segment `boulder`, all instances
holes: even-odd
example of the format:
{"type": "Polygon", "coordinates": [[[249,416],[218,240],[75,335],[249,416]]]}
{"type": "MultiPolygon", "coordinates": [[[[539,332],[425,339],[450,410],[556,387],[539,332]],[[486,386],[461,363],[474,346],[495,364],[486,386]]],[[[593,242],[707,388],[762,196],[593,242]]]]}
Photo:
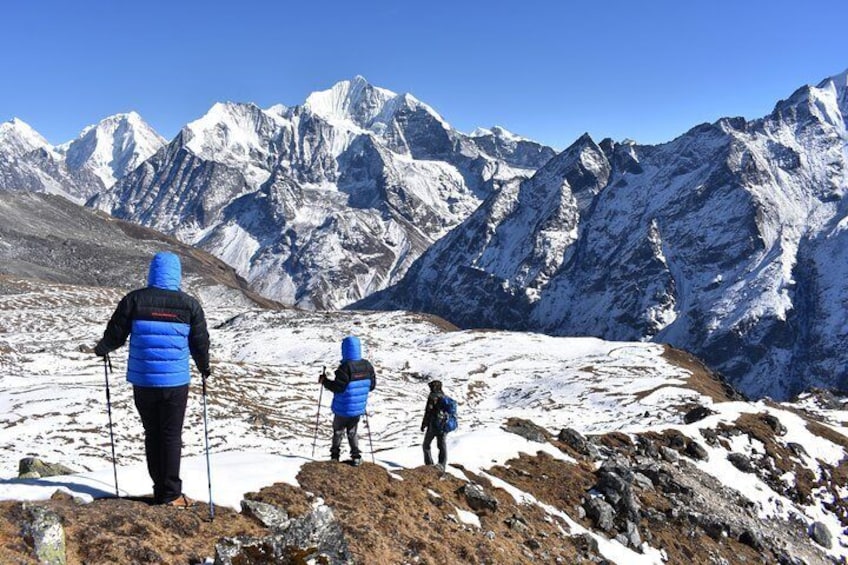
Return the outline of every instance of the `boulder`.
{"type": "Polygon", "coordinates": [[[469,483],[459,489],[459,492],[464,495],[469,506],[476,511],[497,511],[498,505],[498,500],[484,490],[479,484],[469,483]]]}
{"type": "Polygon", "coordinates": [[[787,433],[787,429],[780,421],[777,417],[771,414],[767,413],[761,416],[762,420],[769,426],[776,435],[781,436],[785,435],[787,433]]]}
{"type": "Polygon", "coordinates": [[[614,522],[615,512],[612,506],[600,497],[589,497],[584,506],[588,516],[592,521],[596,527],[604,531],[609,532],[615,530],[614,522]]]}
{"type": "Polygon", "coordinates": [[[810,526],[809,533],[810,537],[819,545],[827,549],[831,549],[833,544],[831,533],[824,523],[817,521],[810,526]]]}
{"type": "Polygon", "coordinates": [[[324,505],[320,505],[302,517],[290,521],[285,529],[269,536],[257,538],[247,537],[223,538],[216,546],[215,565],[257,565],[267,563],[296,563],[317,562],[329,565],[341,565],[354,562],[346,538],[331,509],[324,505]]]}
{"type": "Polygon", "coordinates": [[[19,478],[41,478],[54,476],[75,474],[75,471],[61,464],[51,464],[34,457],[27,457],[19,460],[19,478]]]}
{"type": "Polygon", "coordinates": [[[683,419],[686,424],[691,424],[695,422],[699,421],[705,418],[710,415],[715,414],[715,412],[704,406],[700,405],[690,410],[684,415],[683,419]]]}
{"type": "Polygon", "coordinates": [[[743,472],[748,473],[755,473],[755,468],[751,461],[749,457],[743,454],[734,452],[727,455],[727,459],[738,469],[743,472]]]}
{"type": "Polygon", "coordinates": [[[709,460],[709,455],[705,448],[695,441],[689,441],[686,446],[685,450],[685,454],[692,458],[692,459],[704,461],[709,460]]]}
{"type": "Polygon", "coordinates": [[[629,546],[635,549],[641,548],[642,540],[638,528],[635,523],[628,520],[623,531],[621,532],[624,536],[629,546]]]}
{"type": "Polygon", "coordinates": [[[677,451],[669,447],[665,446],[661,446],[659,450],[661,455],[664,460],[670,463],[677,463],[679,460],[679,455],[677,451]]]}
{"type": "Polygon", "coordinates": [[[785,445],[792,451],[794,455],[800,459],[804,456],[808,456],[806,449],[801,444],[794,442],[789,442],[785,445]]]}
{"type": "Polygon", "coordinates": [[[25,504],[23,507],[26,514],[26,520],[23,527],[23,536],[26,542],[33,548],[34,556],[41,565],[64,565],[66,561],[65,533],[59,516],[54,512],[42,506],[25,504]]]}
{"type": "Polygon", "coordinates": [[[516,418],[510,418],[507,422],[503,429],[508,432],[513,433],[533,442],[544,443],[547,441],[547,433],[545,429],[527,420],[516,418]]]}
{"type": "Polygon", "coordinates": [[[592,459],[599,459],[601,456],[599,449],[578,432],[571,428],[563,428],[558,434],[557,439],[575,450],[575,451],[592,459]]]}
{"type": "Polygon", "coordinates": [[[529,528],[526,521],[521,515],[514,514],[510,518],[505,519],[505,524],[511,529],[516,531],[520,533],[525,533],[529,531],[529,528]]]}
{"type": "Polygon", "coordinates": [[[257,501],[249,500],[241,500],[242,514],[254,519],[267,528],[275,532],[285,531],[290,525],[291,520],[285,510],[277,506],[257,501]]]}

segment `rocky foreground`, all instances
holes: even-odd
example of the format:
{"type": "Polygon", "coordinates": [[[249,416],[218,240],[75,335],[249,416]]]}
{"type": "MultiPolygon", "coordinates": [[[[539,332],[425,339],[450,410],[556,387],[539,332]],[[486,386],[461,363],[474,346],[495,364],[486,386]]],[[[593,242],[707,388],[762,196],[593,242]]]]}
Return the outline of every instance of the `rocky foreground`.
{"type": "MultiPolygon", "coordinates": [[[[614,548],[628,546],[647,562],[688,563],[770,563],[793,564],[844,563],[844,549],[823,524],[801,518],[763,519],[756,503],[701,469],[720,453],[737,469],[759,479],[801,506],[830,494],[829,510],[848,528],[848,504],[842,495],[848,485],[848,459],[834,466],[824,464],[818,477],[800,462],[807,454],[804,446],[784,441],[787,429],[779,419],[767,412],[743,414],[734,423],[702,428],[697,438],[673,430],[628,434],[618,432],[586,437],[568,427],[554,433],[525,420],[509,420],[503,428],[530,441],[554,446],[562,456],[529,452],[479,474],[455,465],[443,473],[433,466],[394,471],[367,462],[359,468],[328,462],[305,463],[297,476],[299,487],[281,483],[245,495],[241,511],[218,507],[212,521],[206,503],[189,510],[150,506],[141,499],[103,499],[85,504],[61,492],[42,502],[5,502],[0,505],[0,560],[4,563],[214,563],[218,564],[301,563],[586,563],[633,562],[614,548]],[[744,440],[762,447],[748,457],[731,448],[744,440]]],[[[848,449],[848,440],[827,425],[807,419],[809,432],[848,449]]],[[[687,424],[709,417],[710,410],[702,406],[686,411],[687,424]]]]}

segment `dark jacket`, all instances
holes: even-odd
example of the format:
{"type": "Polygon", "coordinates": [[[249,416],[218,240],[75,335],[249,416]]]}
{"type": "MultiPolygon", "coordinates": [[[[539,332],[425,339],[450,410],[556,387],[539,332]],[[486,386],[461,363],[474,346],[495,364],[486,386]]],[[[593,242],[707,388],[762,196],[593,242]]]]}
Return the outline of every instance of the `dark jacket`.
{"type": "Polygon", "coordinates": [[[421,426],[422,431],[431,426],[435,427],[435,421],[438,411],[439,402],[444,396],[444,392],[440,389],[436,390],[432,390],[428,396],[424,415],[421,426]]]}
{"type": "Polygon", "coordinates": [[[369,392],[376,388],[376,375],[373,367],[367,359],[343,361],[335,371],[335,380],[323,380],[323,386],[335,394],[331,406],[332,412],[340,416],[351,417],[363,415],[366,411],[369,392]]]}
{"type": "Polygon", "coordinates": [[[442,382],[439,380],[433,380],[428,383],[430,391],[427,401],[424,415],[421,426],[422,431],[432,426],[435,431],[436,428],[436,417],[439,411],[438,409],[440,400],[444,397],[442,386],[442,382]]]}
{"type": "Polygon", "coordinates": [[[206,375],[209,371],[209,338],[203,309],[196,299],[179,290],[181,279],[181,269],[179,258],[171,253],[157,253],[151,262],[148,280],[148,287],[130,292],[119,303],[107,326],[102,339],[95,347],[95,353],[102,356],[122,346],[131,334],[127,378],[134,385],[148,387],[174,387],[190,383],[189,356],[193,358],[198,370],[206,375]]]}

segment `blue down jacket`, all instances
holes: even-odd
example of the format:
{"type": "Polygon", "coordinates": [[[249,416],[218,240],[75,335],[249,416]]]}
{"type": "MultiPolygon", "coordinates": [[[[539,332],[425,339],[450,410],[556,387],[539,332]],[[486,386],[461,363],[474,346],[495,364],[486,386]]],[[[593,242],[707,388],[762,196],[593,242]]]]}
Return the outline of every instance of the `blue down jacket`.
{"type": "Polygon", "coordinates": [[[189,357],[193,358],[199,372],[209,374],[209,341],[204,312],[196,299],[179,290],[181,282],[181,265],[178,257],[172,253],[162,252],[156,254],[150,264],[148,280],[148,287],[131,292],[121,300],[107,327],[103,338],[94,349],[98,355],[103,355],[123,345],[129,335],[130,342],[127,380],[134,385],[146,387],[172,387],[185,385],[190,382],[189,357]]]}
{"type": "Polygon", "coordinates": [[[376,378],[374,368],[368,360],[359,359],[360,351],[358,339],[353,338],[356,342],[356,346],[351,348],[347,338],[343,345],[343,360],[335,372],[335,380],[324,380],[323,385],[334,393],[331,409],[334,414],[347,417],[361,416],[366,412],[368,395],[376,386],[376,378]],[[353,359],[346,358],[351,354],[357,358],[353,359]]]}

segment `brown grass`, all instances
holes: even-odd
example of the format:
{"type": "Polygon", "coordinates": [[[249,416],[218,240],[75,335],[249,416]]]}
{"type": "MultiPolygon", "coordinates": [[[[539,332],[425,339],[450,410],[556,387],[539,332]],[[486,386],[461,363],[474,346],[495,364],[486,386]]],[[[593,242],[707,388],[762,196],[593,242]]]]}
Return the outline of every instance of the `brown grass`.
{"type": "MultiPolygon", "coordinates": [[[[41,503],[60,515],[65,530],[68,565],[78,565],[96,563],[180,563],[201,562],[203,558],[214,555],[214,545],[218,538],[241,535],[262,535],[267,531],[253,521],[230,509],[218,507],[214,521],[208,521],[208,506],[202,505],[190,510],[159,506],[150,506],[142,502],[127,500],[106,499],[79,506],[66,495],[41,503]]],[[[19,534],[24,520],[24,512],[20,502],[0,502],[0,555],[3,563],[30,563],[31,548],[26,546],[19,534]]]]}
{"type": "Polygon", "coordinates": [[[551,562],[560,557],[567,563],[574,563],[576,555],[573,545],[559,534],[555,525],[543,521],[539,508],[517,505],[507,493],[497,490],[490,492],[499,500],[499,509],[493,513],[479,513],[482,529],[457,522],[455,508],[471,510],[458,490],[465,483],[449,475],[441,476],[434,468],[422,467],[401,471],[404,481],[393,480],[383,468],[366,463],[355,469],[344,465],[328,463],[308,463],[302,469],[297,479],[304,489],[323,498],[335,511],[349,540],[351,549],[360,564],[413,562],[429,564],[460,563],[522,564],[528,562],[528,552],[533,553],[524,543],[532,537],[549,553],[551,562]],[[511,530],[503,520],[518,512],[531,524],[532,531],[525,535],[511,530]],[[490,540],[484,534],[488,531],[494,532],[494,538],[490,540]]]}
{"type": "Polygon", "coordinates": [[[664,348],[663,357],[671,363],[688,370],[691,374],[687,382],[687,386],[699,393],[711,398],[716,402],[731,400],[730,388],[724,383],[702,362],[694,356],[680,349],[665,345],[664,348]]]}

